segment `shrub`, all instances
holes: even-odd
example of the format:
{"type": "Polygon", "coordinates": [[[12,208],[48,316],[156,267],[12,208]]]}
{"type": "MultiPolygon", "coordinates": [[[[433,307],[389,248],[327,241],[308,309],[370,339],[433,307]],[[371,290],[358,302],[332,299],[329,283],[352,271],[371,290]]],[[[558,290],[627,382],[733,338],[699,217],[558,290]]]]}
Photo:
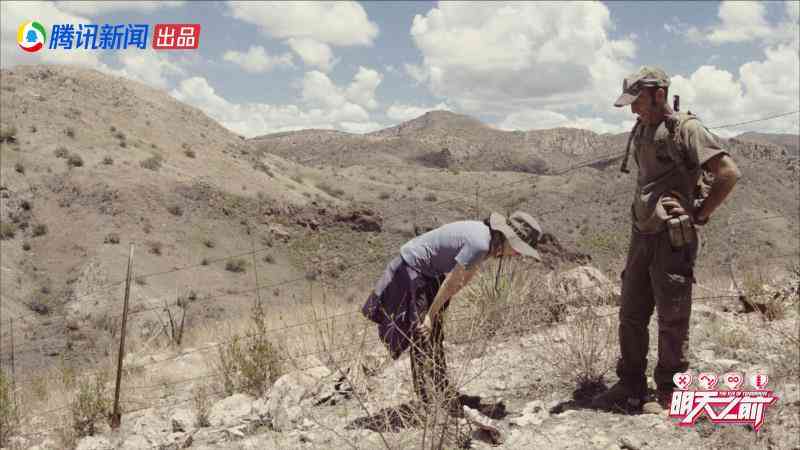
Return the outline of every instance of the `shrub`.
{"type": "Polygon", "coordinates": [[[113,165],[114,161],[112,157],[108,156],[107,156],[105,157],[104,157],[103,161],[102,161],[104,165],[113,165]]]}
{"type": "Polygon", "coordinates": [[[30,201],[26,200],[21,200],[20,203],[21,210],[22,209],[26,211],[30,211],[32,207],[30,201]]]}
{"type": "Polygon", "coordinates": [[[13,399],[12,388],[11,381],[7,379],[4,371],[0,371],[0,447],[7,447],[9,443],[9,438],[16,433],[19,422],[17,407],[13,399]]]}
{"type": "Polygon", "coordinates": [[[119,244],[120,242],[120,236],[116,233],[114,232],[110,232],[104,239],[104,243],[113,244],[119,244]]]}
{"type": "Polygon", "coordinates": [[[238,392],[245,392],[258,397],[263,396],[282,373],[281,361],[277,347],[268,338],[268,331],[265,314],[259,304],[253,308],[251,315],[251,324],[243,336],[235,335],[226,343],[218,348],[218,356],[216,364],[216,369],[222,380],[224,390],[228,395],[238,392]]]}
{"type": "Polygon", "coordinates": [[[75,138],[75,129],[72,127],[67,127],[65,130],[65,134],[69,137],[71,138],[75,138]]]}
{"type": "Polygon", "coordinates": [[[391,194],[387,192],[381,192],[378,197],[381,200],[386,200],[390,198],[391,198],[391,194]]]}
{"type": "Polygon", "coordinates": [[[181,206],[177,205],[172,205],[167,208],[167,209],[172,215],[177,216],[182,216],[183,214],[183,210],[181,206]]]}
{"type": "Polygon", "coordinates": [[[0,223],[0,239],[9,239],[14,238],[17,230],[16,224],[3,222],[4,223],[0,223]]]}
{"type": "Polygon", "coordinates": [[[23,174],[25,173],[25,169],[23,164],[19,162],[16,162],[14,166],[16,172],[23,174]]]}
{"type": "Polygon", "coordinates": [[[196,156],[195,152],[191,149],[188,149],[184,150],[185,157],[186,156],[190,158],[195,158],[196,156]]]}
{"type": "Polygon", "coordinates": [[[239,258],[231,259],[226,262],[225,270],[236,273],[245,272],[247,264],[246,260],[239,258]]]}
{"type": "Polygon", "coordinates": [[[274,257],[270,254],[267,254],[263,257],[263,261],[270,264],[274,264],[275,262],[275,261],[274,257]]]}
{"type": "Polygon", "coordinates": [[[156,255],[161,255],[162,253],[163,245],[161,242],[157,241],[148,241],[147,243],[150,253],[152,253],[156,255]]]}
{"type": "Polygon", "coordinates": [[[82,167],[84,163],[82,159],[79,155],[75,154],[72,154],[67,158],[67,162],[68,166],[75,167],[82,167]]]}
{"type": "Polygon", "coordinates": [[[210,394],[208,386],[205,384],[201,384],[193,389],[192,396],[192,400],[195,412],[195,425],[202,428],[210,426],[209,416],[211,404],[210,394]]]}
{"type": "Polygon", "coordinates": [[[432,193],[429,193],[424,196],[423,200],[433,202],[437,200],[437,199],[436,195],[432,193]]]}
{"type": "Polygon", "coordinates": [[[69,154],[69,152],[67,148],[63,146],[59,146],[54,152],[54,155],[59,158],[67,158],[69,154]]]}
{"type": "Polygon", "coordinates": [[[122,148],[126,148],[127,146],[127,142],[123,140],[119,142],[119,146],[122,148]]]}
{"type": "Polygon", "coordinates": [[[78,383],[78,391],[76,396],[70,404],[70,411],[72,415],[72,424],[73,428],[79,437],[94,435],[97,422],[110,415],[110,399],[106,391],[105,386],[107,379],[106,372],[102,371],[92,376],[79,378],[78,383]]]}
{"type": "Polygon", "coordinates": [[[201,261],[201,265],[206,266],[207,266],[210,262],[208,258],[203,258],[201,261]]]}
{"type": "Polygon", "coordinates": [[[159,170],[162,164],[163,158],[157,155],[153,156],[140,162],[140,167],[155,171],[159,170]]]}
{"type": "Polygon", "coordinates": [[[0,142],[5,142],[12,143],[16,141],[17,130],[15,126],[4,126],[6,125],[0,127],[0,142]]]}
{"type": "Polygon", "coordinates": [[[42,236],[47,234],[48,230],[48,228],[46,224],[37,224],[33,226],[32,233],[34,237],[37,237],[42,236]]]}
{"type": "Polygon", "coordinates": [[[120,131],[116,131],[115,133],[114,131],[114,137],[115,137],[120,140],[124,141],[126,138],[126,137],[124,133],[120,131]]]}
{"type": "Polygon", "coordinates": [[[22,245],[22,249],[25,251],[29,251],[31,248],[31,246],[29,242],[25,241],[22,245]]]}
{"type": "Polygon", "coordinates": [[[210,238],[206,238],[203,242],[206,247],[209,248],[213,248],[217,245],[216,244],[214,240],[210,238]]]}

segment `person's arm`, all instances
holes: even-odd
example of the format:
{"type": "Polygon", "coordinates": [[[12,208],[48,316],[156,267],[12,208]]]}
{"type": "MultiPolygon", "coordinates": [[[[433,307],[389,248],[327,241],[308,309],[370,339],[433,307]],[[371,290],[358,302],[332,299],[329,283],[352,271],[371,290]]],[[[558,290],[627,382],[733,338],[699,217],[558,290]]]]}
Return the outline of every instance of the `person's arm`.
{"type": "Polygon", "coordinates": [[[437,317],[441,309],[446,301],[456,295],[463,287],[467,285],[480,268],[477,264],[468,269],[458,263],[455,268],[447,275],[443,283],[437,293],[428,312],[428,317],[432,321],[437,317]]]}
{"type": "Polygon", "coordinates": [[[695,214],[696,221],[700,224],[704,224],[714,212],[725,200],[732,191],[741,174],[737,166],[731,157],[725,154],[719,156],[711,159],[705,163],[704,168],[714,175],[714,180],[708,196],[703,202],[700,208],[695,214]]]}

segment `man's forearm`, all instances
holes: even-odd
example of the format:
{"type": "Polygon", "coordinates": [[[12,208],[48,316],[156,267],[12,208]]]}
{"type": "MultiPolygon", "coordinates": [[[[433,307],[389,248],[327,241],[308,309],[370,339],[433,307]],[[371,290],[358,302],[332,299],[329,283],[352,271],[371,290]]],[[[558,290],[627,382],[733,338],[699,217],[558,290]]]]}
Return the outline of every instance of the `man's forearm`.
{"type": "Polygon", "coordinates": [[[708,168],[714,176],[714,182],[711,187],[708,197],[704,200],[700,208],[695,214],[696,218],[702,221],[707,220],[725,200],[731,192],[741,175],[736,165],[729,156],[725,155],[719,158],[716,158],[708,163],[708,168]]]}

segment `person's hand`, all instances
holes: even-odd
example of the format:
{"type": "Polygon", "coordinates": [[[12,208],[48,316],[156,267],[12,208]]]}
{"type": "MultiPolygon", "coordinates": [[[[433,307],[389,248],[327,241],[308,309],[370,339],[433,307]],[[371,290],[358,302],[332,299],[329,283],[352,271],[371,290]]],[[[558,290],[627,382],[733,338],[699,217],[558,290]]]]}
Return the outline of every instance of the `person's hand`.
{"type": "Polygon", "coordinates": [[[428,338],[431,336],[432,330],[432,322],[429,314],[426,314],[424,319],[420,322],[417,328],[417,332],[421,334],[423,337],[428,338]]]}
{"type": "Polygon", "coordinates": [[[668,214],[675,217],[687,214],[685,210],[677,200],[672,197],[664,197],[662,201],[662,205],[668,214]]]}

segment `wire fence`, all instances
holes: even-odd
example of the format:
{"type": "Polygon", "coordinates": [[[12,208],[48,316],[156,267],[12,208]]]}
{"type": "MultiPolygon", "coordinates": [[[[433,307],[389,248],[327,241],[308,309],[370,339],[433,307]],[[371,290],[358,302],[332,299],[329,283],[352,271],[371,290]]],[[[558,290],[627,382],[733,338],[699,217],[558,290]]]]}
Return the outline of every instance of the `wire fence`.
{"type": "MultiPolygon", "coordinates": [[[[496,196],[508,200],[516,186],[534,183],[537,177],[532,175],[525,175],[520,178],[490,186],[482,186],[473,193],[454,190],[447,191],[452,197],[439,201],[427,203],[426,210],[460,203],[464,209],[474,211],[480,218],[481,206],[495,202],[496,196]]],[[[359,308],[264,331],[261,337],[283,335],[306,327],[315,328],[323,324],[344,321],[349,324],[365,324],[359,308]]],[[[256,248],[254,244],[250,251],[233,253],[160,271],[146,272],[135,277],[139,280],[193,270],[216,263],[252,256],[254,265],[256,255],[272,250],[271,246],[256,248]]],[[[0,367],[14,364],[15,355],[43,352],[43,346],[27,343],[10,351],[8,341],[13,342],[23,336],[25,330],[11,330],[13,326],[0,333],[0,348],[10,356],[0,357],[0,367]]],[[[191,354],[204,354],[218,350],[231,342],[231,338],[197,348],[181,352],[173,356],[124,366],[125,373],[130,373],[173,361],[191,354]]],[[[205,296],[205,301],[218,300],[235,295],[258,294],[262,290],[303,283],[315,283],[305,275],[260,284],[257,278],[254,287],[234,292],[205,296]]],[[[335,348],[288,355],[293,361],[311,356],[330,356],[331,352],[346,352],[363,345],[378,347],[382,344],[375,338],[368,340],[360,338],[344,342],[335,348]]],[[[124,386],[126,394],[152,390],[210,379],[220,376],[214,373],[161,383],[124,386]]],[[[94,286],[91,291],[83,293],[74,300],[85,301],[100,296],[120,295],[112,290],[124,287],[125,279],[120,279],[94,286]]],[[[562,175],[595,164],[619,157],[623,153],[610,153],[575,162],[551,173],[562,175]]],[[[351,264],[349,268],[354,269],[383,262],[396,251],[384,249],[380,254],[351,264]]],[[[742,299],[742,292],[728,291],[721,295],[694,296],[693,301],[697,302],[728,299],[742,299]]],[[[726,227],[755,222],[782,219],[792,223],[792,220],[779,213],[765,217],[751,218],[729,222],[726,227]]],[[[123,315],[118,304],[112,304],[106,307],[93,310],[93,314],[105,314],[108,320],[117,320],[123,315]]],[[[139,306],[128,315],[133,316],[177,306],[175,304],[164,304],[155,306],[139,306]]],[[[749,121],[717,126],[709,128],[727,128],[782,117],[800,112],[795,111],[749,121]]],[[[11,324],[17,321],[35,326],[29,319],[41,316],[34,312],[1,319],[11,324]]],[[[385,222],[406,216],[419,205],[411,205],[399,209],[383,218],[385,222]]],[[[799,258],[798,253],[762,256],[761,260],[799,258]]],[[[23,389],[33,384],[35,380],[20,381],[13,379],[14,390],[23,389]]],[[[67,410],[70,405],[63,405],[36,414],[47,415],[67,410]]],[[[537,211],[537,218],[559,213],[563,208],[537,211]]],[[[36,336],[40,341],[62,336],[63,330],[57,330],[53,333],[45,336],[36,336]]],[[[55,314],[46,316],[48,320],[66,319],[70,314],[55,314]]],[[[474,316],[453,317],[452,322],[476,320],[474,316]]],[[[609,281],[608,286],[591,286],[587,289],[619,287],[617,283],[609,281]]],[[[604,195],[618,195],[629,190],[625,187],[604,195]]],[[[594,204],[597,199],[587,199],[573,204],[594,204]]],[[[98,375],[101,370],[83,372],[82,376],[98,375]]],[[[316,264],[320,266],[335,262],[337,257],[316,264]]],[[[340,283],[351,283],[353,279],[345,279],[340,283]]],[[[41,434],[50,431],[45,429],[34,434],[41,434]]],[[[525,202],[536,202],[535,196],[525,202]]],[[[140,399],[147,403],[148,398],[140,399]]],[[[257,276],[257,267],[253,273],[257,276]]]]}

